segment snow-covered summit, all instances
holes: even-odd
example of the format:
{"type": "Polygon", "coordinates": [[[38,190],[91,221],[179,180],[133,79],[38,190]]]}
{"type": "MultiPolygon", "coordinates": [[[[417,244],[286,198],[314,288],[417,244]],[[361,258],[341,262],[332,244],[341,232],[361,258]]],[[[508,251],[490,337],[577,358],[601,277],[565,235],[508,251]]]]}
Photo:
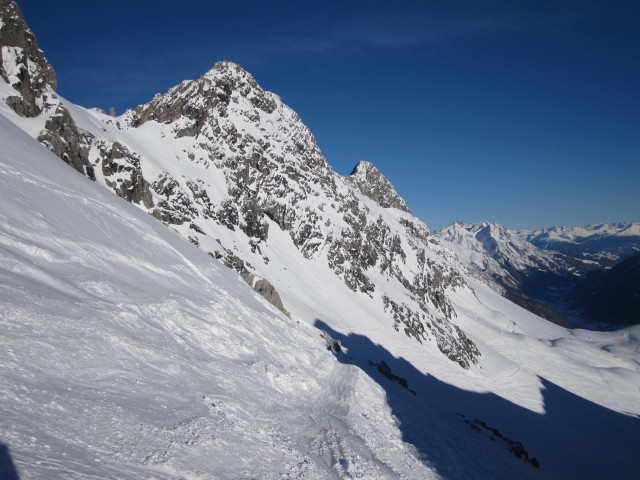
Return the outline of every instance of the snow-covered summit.
{"type": "Polygon", "coordinates": [[[385,176],[381,173],[377,167],[370,163],[365,161],[360,161],[354,168],[350,175],[346,179],[360,191],[364,195],[370,198],[384,208],[396,208],[408,212],[410,212],[404,200],[398,194],[393,186],[385,176]]]}

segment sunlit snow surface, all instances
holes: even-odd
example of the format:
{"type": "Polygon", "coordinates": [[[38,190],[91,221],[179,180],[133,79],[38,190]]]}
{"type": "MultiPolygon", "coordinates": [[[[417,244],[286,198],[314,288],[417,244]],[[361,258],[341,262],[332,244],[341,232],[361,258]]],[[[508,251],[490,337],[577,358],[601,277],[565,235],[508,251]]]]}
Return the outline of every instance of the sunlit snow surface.
{"type": "Polygon", "coordinates": [[[404,444],[384,401],[384,392],[358,370],[337,364],[314,330],[281,316],[256,296],[237,276],[146,214],[78,175],[2,118],[0,294],[2,336],[0,355],[1,441],[8,446],[22,478],[183,478],[298,477],[321,478],[344,470],[381,478],[390,470],[430,478],[430,469],[418,463],[412,449],[404,444]],[[353,408],[371,416],[384,433],[384,448],[373,450],[351,430],[360,422],[353,408]]]}
{"type": "Polygon", "coordinates": [[[0,466],[15,464],[20,478],[553,478],[635,478],[640,467],[637,451],[640,440],[639,328],[612,332],[569,331],[548,323],[506,301],[481,283],[468,279],[473,288],[452,292],[458,315],[456,321],[481,349],[480,365],[469,372],[415,342],[410,342],[380,323],[366,296],[344,292],[329,268],[313,265],[291,249],[276,227],[270,233],[273,272],[280,267],[280,284],[310,289],[314,295],[280,291],[293,319],[288,319],[262,301],[230,271],[147,214],[79,175],[0,115],[0,442],[9,449],[0,466]],[[470,429],[459,414],[483,421],[524,446],[542,464],[538,470],[516,458],[501,443],[470,429]],[[368,362],[383,361],[408,382],[415,395],[379,374],[368,362]],[[350,350],[333,357],[312,324],[326,328],[350,350]]]}

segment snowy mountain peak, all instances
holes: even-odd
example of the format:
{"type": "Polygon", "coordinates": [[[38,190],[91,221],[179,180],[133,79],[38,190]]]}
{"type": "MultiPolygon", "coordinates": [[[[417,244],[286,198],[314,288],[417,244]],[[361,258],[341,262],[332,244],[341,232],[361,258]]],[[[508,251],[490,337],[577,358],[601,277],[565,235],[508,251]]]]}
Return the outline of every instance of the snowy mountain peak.
{"type": "Polygon", "coordinates": [[[370,198],[384,208],[396,208],[406,212],[410,212],[404,200],[400,197],[391,183],[379,170],[376,166],[366,161],[360,161],[354,168],[352,172],[346,179],[364,195],[370,198]]]}
{"type": "Polygon", "coordinates": [[[236,111],[246,111],[258,109],[268,114],[273,112],[276,108],[275,96],[263,90],[258,84],[253,76],[236,64],[228,61],[222,61],[216,63],[211,69],[196,80],[187,80],[172,88],[164,94],[157,94],[148,104],[139,106],[136,110],[140,123],[150,119],[163,123],[171,123],[183,117],[191,120],[195,120],[202,124],[215,113],[225,117],[228,113],[227,109],[231,108],[236,111]]]}
{"type": "MultiPolygon", "coordinates": [[[[263,90],[251,75],[232,62],[220,62],[198,79],[185,81],[117,119],[96,110],[86,110],[56,96],[55,102],[30,121],[12,119],[72,167],[174,228],[188,240],[239,273],[246,282],[281,311],[312,323],[321,318],[342,323],[347,310],[356,323],[362,317],[380,323],[383,331],[435,351],[466,369],[478,363],[480,350],[453,321],[457,315],[450,296],[457,290],[469,290],[452,255],[440,247],[422,222],[412,216],[387,179],[371,164],[362,163],[351,180],[337,174],[322,155],[311,132],[296,114],[275,95],[263,90]],[[379,204],[363,200],[359,190],[379,204]]],[[[0,93],[5,98],[11,88],[4,84],[0,93]]]]}
{"type": "Polygon", "coordinates": [[[549,320],[565,326],[571,326],[565,319],[552,309],[532,298],[539,295],[537,278],[555,278],[559,279],[577,276],[586,268],[578,261],[561,254],[540,249],[523,238],[516,232],[496,223],[484,222],[469,224],[457,222],[436,233],[442,242],[456,252],[461,261],[469,266],[471,273],[489,284],[497,291],[516,303],[549,320]]]}
{"type": "Polygon", "coordinates": [[[499,254],[500,247],[499,242],[503,243],[516,251],[516,253],[522,253],[523,249],[519,237],[514,237],[515,233],[498,224],[489,222],[481,222],[469,224],[465,224],[461,222],[457,222],[447,227],[438,232],[440,237],[450,243],[461,244],[475,251],[487,251],[493,254],[499,254]]]}
{"type": "Polygon", "coordinates": [[[18,5],[14,1],[8,0],[0,0],[0,77],[16,90],[16,95],[7,96],[5,101],[15,113],[23,117],[34,117],[39,115],[47,101],[47,97],[52,95],[57,86],[55,72],[46,59],[42,51],[38,48],[35,36],[27,26],[18,5]]]}
{"type": "Polygon", "coordinates": [[[239,65],[230,61],[217,61],[210,70],[203,75],[203,77],[216,77],[225,76],[234,77],[239,80],[251,82],[258,86],[253,76],[239,65]]]}
{"type": "Polygon", "coordinates": [[[585,226],[569,227],[552,227],[539,230],[525,230],[519,231],[519,234],[533,238],[539,237],[540,238],[552,239],[558,241],[573,242],[591,238],[610,236],[640,236],[640,222],[620,222],[616,223],[608,223],[590,224],[585,226]]]}
{"type": "Polygon", "coordinates": [[[466,224],[457,222],[445,228],[438,233],[439,238],[449,244],[461,257],[465,258],[467,263],[491,272],[495,277],[495,268],[506,269],[509,273],[508,278],[513,276],[517,272],[521,272],[530,269],[558,271],[564,269],[557,265],[563,260],[556,254],[542,250],[520,237],[518,233],[496,223],[485,222],[466,224]],[[487,262],[491,263],[495,261],[501,266],[490,267],[487,262]],[[474,256],[472,252],[482,254],[482,257],[474,256]]]}

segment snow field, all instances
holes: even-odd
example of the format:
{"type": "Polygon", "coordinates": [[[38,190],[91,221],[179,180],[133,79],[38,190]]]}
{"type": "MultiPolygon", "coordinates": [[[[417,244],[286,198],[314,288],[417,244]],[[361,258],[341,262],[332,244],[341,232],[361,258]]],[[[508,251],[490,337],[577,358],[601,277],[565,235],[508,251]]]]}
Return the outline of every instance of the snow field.
{"type": "Polygon", "coordinates": [[[1,350],[2,442],[8,445],[22,478],[213,478],[304,478],[348,477],[353,474],[361,478],[395,478],[416,461],[410,448],[382,462],[377,455],[390,442],[403,446],[398,429],[387,421],[384,394],[378,387],[365,399],[387,423],[381,439],[364,440],[352,431],[360,417],[349,417],[353,401],[353,383],[373,383],[364,373],[336,362],[316,330],[282,316],[255,294],[236,275],[144,213],[89,182],[0,118],[4,150],[0,166],[3,197],[0,261],[1,350]]]}

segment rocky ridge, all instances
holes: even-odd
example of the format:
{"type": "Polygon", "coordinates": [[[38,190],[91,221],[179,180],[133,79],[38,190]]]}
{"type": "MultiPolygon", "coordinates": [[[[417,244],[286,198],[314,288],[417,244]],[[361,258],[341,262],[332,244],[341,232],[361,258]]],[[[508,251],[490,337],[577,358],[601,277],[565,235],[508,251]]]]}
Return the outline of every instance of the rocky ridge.
{"type": "MultiPolygon", "coordinates": [[[[388,181],[372,166],[362,162],[348,180],[332,171],[307,126],[274,94],[264,91],[250,74],[231,62],[219,62],[199,79],[186,81],[116,119],[96,110],[86,110],[58,97],[50,68],[41,51],[27,48],[27,43],[35,44],[27,34],[22,48],[27,57],[3,56],[4,80],[17,94],[3,96],[3,102],[18,118],[33,115],[30,131],[38,130],[37,139],[75,169],[165,222],[194,244],[237,271],[260,293],[286,313],[287,297],[277,293],[300,287],[279,279],[274,263],[283,271],[293,267],[283,249],[287,248],[305,261],[308,268],[329,268],[344,287],[366,302],[397,331],[440,352],[466,369],[475,364],[481,352],[455,323],[456,312],[449,293],[457,289],[469,289],[461,275],[462,267],[417,218],[413,217],[388,181]],[[7,72],[29,72],[31,80],[17,84],[7,72]],[[33,98],[40,110],[19,108],[15,105],[30,105],[33,98]],[[363,177],[371,188],[363,188],[363,177]],[[23,70],[19,65],[36,65],[23,70]],[[271,237],[278,229],[277,242],[271,237]]],[[[14,3],[4,1],[2,11],[3,26],[15,12],[14,3]]]]}
{"type": "Polygon", "coordinates": [[[375,201],[379,205],[384,208],[395,208],[406,212],[410,212],[404,200],[398,194],[393,186],[385,176],[375,166],[368,162],[364,161],[360,161],[355,167],[350,175],[346,179],[350,184],[354,186],[364,195],[375,201]]]}
{"type": "Polygon", "coordinates": [[[34,34],[27,26],[17,4],[10,0],[0,0],[0,9],[2,13],[2,26],[0,30],[0,77],[15,89],[16,95],[9,95],[4,101],[19,115],[31,118],[39,115],[46,106],[51,91],[56,89],[57,85],[55,72],[46,59],[43,52],[39,48],[34,34]]]}

